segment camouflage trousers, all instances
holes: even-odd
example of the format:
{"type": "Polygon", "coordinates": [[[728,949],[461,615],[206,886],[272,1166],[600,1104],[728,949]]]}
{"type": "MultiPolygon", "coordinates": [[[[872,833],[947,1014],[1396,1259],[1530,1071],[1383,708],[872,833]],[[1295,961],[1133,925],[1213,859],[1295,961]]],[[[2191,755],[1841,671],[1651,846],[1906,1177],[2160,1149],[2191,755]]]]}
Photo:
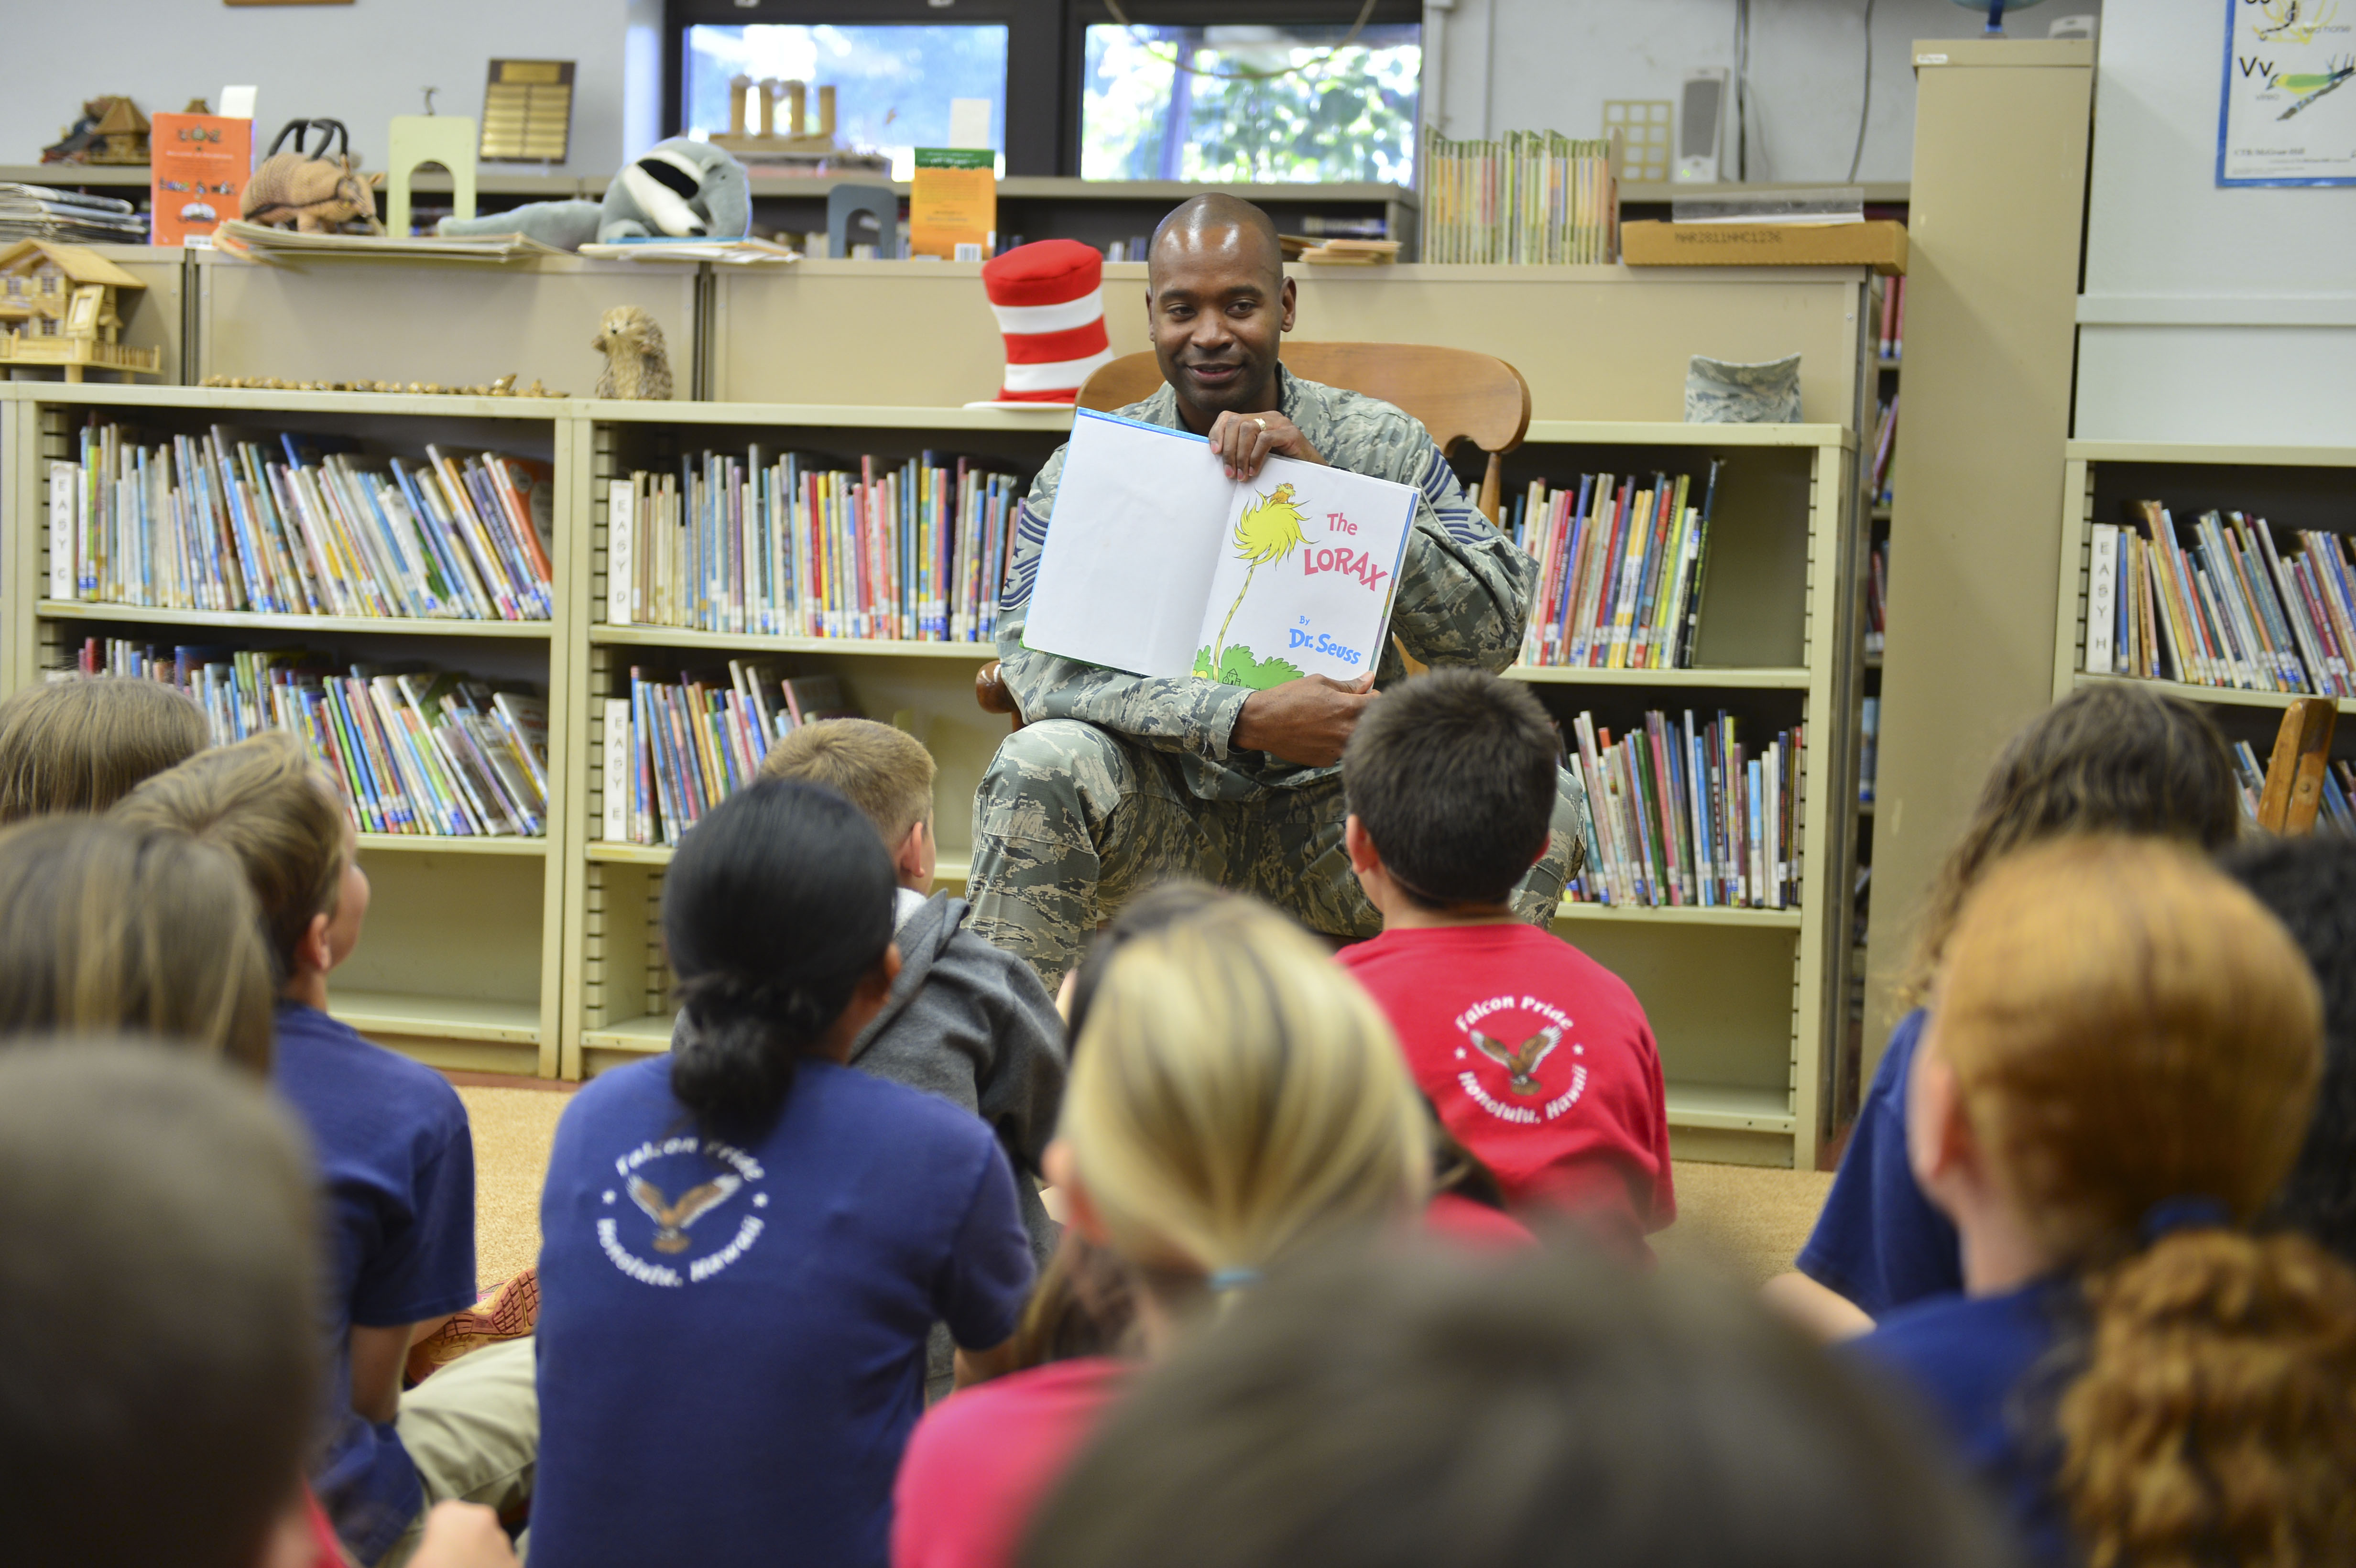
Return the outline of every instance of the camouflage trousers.
{"type": "MultiPolygon", "coordinates": [[[[1188,788],[1177,757],[1075,720],[1050,720],[1028,725],[1002,741],[976,796],[968,928],[1031,964],[1052,988],[1076,960],[1096,928],[1135,895],[1168,877],[1183,875],[1261,898],[1321,933],[1355,939],[1379,933],[1382,923],[1350,869],[1343,841],[1346,809],[1339,773],[1302,787],[1269,789],[1245,801],[1206,800],[1188,788]]],[[[1514,891],[1514,907],[1533,924],[1547,923],[1583,855],[1582,803],[1577,780],[1561,772],[1548,848],[1514,891]]]]}

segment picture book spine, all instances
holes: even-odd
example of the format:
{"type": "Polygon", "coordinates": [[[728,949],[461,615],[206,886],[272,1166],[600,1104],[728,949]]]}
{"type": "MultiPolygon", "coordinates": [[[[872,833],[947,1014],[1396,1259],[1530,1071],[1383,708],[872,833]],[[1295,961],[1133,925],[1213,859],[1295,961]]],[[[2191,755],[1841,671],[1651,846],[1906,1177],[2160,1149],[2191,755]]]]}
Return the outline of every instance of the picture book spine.
{"type": "Polygon", "coordinates": [[[2098,523],[2090,526],[2083,668],[2092,672],[2110,672],[2113,667],[2113,650],[2116,601],[2115,546],[2116,526],[2098,523]]]}

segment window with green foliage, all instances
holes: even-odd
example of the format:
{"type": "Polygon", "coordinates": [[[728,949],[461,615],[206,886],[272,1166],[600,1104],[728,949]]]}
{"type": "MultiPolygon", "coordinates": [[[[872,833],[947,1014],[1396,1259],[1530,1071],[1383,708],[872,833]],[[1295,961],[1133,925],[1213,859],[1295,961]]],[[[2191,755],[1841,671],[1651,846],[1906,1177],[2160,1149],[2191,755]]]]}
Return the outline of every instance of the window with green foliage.
{"type": "Polygon", "coordinates": [[[1413,186],[1420,63],[1419,25],[1369,26],[1348,42],[1347,27],[1196,27],[1093,25],[1087,27],[1081,124],[1081,176],[1093,180],[1377,182],[1413,186]]]}

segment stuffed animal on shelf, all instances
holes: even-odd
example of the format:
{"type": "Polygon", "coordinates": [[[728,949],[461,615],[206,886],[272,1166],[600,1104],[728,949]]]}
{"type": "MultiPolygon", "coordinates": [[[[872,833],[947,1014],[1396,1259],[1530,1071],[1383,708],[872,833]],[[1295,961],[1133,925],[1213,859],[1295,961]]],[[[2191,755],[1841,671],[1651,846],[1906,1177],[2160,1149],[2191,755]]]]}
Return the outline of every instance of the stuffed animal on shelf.
{"type": "Polygon", "coordinates": [[[740,240],[749,232],[751,214],[749,180],[743,165],[727,152],[710,144],[683,137],[666,140],[628,165],[610,183],[601,202],[580,200],[535,203],[471,219],[444,218],[436,229],[444,238],[519,234],[559,249],[574,250],[590,241],[608,242],[635,238],[740,240]]]}
{"type": "Polygon", "coordinates": [[[600,330],[591,345],[606,357],[606,365],[594,390],[596,398],[659,401],[673,397],[673,381],[661,329],[651,315],[639,306],[626,305],[609,309],[602,318],[600,330]]]}
{"type": "Polygon", "coordinates": [[[384,232],[376,212],[374,187],[382,176],[359,174],[344,126],[335,120],[290,121],[279,133],[242,193],[241,216],[249,222],[308,233],[331,231],[351,221],[361,220],[371,234],[384,232]],[[307,131],[316,128],[322,133],[317,152],[306,152],[303,143],[307,131]],[[279,150],[292,135],[294,152],[279,150]]]}

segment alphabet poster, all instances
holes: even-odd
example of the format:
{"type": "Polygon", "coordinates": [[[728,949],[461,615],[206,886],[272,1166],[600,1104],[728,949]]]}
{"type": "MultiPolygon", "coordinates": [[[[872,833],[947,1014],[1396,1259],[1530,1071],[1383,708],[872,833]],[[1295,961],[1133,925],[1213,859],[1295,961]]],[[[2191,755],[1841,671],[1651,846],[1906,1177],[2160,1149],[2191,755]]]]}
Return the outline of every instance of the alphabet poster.
{"type": "Polygon", "coordinates": [[[2220,186],[2356,185],[2356,0],[2225,0],[2227,30],[2216,183],[2220,186]]]}

